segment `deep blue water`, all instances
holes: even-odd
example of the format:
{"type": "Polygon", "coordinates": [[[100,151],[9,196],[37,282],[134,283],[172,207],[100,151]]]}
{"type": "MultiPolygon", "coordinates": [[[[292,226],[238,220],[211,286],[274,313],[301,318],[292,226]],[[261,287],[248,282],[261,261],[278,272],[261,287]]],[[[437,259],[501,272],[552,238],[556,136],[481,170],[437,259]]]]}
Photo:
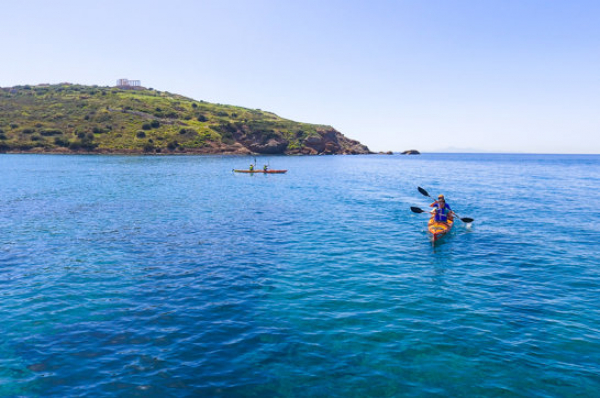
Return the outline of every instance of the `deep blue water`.
{"type": "Polygon", "coordinates": [[[259,157],[273,167],[290,169],[286,175],[241,175],[230,172],[253,161],[251,157],[186,156],[162,157],[0,155],[0,396],[137,396],[150,397],[223,396],[260,397],[520,396],[524,397],[599,396],[600,384],[600,156],[435,154],[418,156],[259,157]],[[460,216],[476,219],[470,227],[458,221],[453,232],[434,248],[427,239],[425,215],[410,213],[409,206],[427,207],[430,202],[417,192],[420,185],[433,194],[443,193],[460,216]]]}

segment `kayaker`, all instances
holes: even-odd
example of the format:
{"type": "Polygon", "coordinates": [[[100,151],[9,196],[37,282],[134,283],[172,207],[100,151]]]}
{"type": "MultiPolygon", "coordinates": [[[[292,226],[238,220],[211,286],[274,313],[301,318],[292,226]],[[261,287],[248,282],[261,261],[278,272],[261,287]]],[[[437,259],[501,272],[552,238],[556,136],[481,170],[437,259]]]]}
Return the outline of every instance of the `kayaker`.
{"type": "Polygon", "coordinates": [[[254,165],[252,164],[250,164],[249,169],[249,171],[253,171],[254,169],[254,165]]]}
{"type": "Polygon", "coordinates": [[[268,168],[268,165],[264,165],[263,167],[263,171],[266,172],[267,172],[268,168]]]}
{"type": "Polygon", "coordinates": [[[448,205],[445,201],[444,195],[439,195],[437,200],[429,206],[434,208],[432,212],[435,221],[442,222],[446,223],[449,220],[453,220],[454,214],[449,204],[448,205]]]}

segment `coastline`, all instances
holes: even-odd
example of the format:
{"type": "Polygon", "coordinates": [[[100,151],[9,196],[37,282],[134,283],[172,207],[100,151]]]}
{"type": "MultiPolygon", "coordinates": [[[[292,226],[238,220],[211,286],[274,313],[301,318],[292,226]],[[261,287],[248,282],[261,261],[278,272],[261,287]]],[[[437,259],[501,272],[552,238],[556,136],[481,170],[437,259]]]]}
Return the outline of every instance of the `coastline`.
{"type": "Polygon", "coordinates": [[[103,149],[91,151],[76,151],[63,148],[58,148],[50,150],[36,150],[39,148],[35,148],[31,150],[18,150],[0,151],[0,155],[8,154],[11,155],[75,155],[96,155],[135,156],[184,156],[188,155],[192,156],[213,156],[217,155],[224,156],[291,156],[295,157],[300,156],[316,157],[316,156],[377,155],[381,154],[371,152],[369,153],[287,153],[260,153],[248,151],[234,151],[225,149],[221,150],[207,151],[202,151],[186,148],[182,150],[172,151],[158,151],[152,152],[132,150],[109,150],[103,149]]]}

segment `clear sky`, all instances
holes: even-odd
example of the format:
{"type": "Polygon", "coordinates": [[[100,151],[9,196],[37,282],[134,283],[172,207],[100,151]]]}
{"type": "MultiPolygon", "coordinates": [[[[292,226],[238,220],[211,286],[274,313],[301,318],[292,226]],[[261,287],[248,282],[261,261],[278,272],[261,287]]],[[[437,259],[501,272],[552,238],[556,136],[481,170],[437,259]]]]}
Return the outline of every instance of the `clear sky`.
{"type": "Polygon", "coordinates": [[[371,150],[471,151],[547,153],[600,153],[600,1],[594,0],[429,0],[425,1],[281,0],[2,0],[0,7],[0,86],[67,82],[112,87],[120,77],[141,80],[142,85],[206,101],[262,109],[296,121],[331,125],[349,137],[368,145],[371,150]]]}

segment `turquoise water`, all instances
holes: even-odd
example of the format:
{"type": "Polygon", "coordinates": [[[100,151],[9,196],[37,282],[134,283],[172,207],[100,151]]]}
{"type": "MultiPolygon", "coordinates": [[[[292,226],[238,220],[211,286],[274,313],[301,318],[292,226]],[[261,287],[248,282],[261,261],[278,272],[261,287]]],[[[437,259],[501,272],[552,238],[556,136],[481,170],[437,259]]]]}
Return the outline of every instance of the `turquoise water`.
{"type": "Polygon", "coordinates": [[[290,171],[284,175],[241,175],[230,172],[235,167],[246,167],[254,159],[247,157],[157,157],[0,155],[0,396],[284,396],[362,397],[423,396],[597,396],[600,389],[600,219],[600,156],[438,154],[417,156],[274,157],[257,159],[290,171]],[[443,193],[460,216],[476,219],[470,227],[458,221],[453,232],[434,248],[427,239],[425,215],[410,213],[410,206],[428,207],[429,201],[417,192],[420,185],[433,194],[443,193]]]}

